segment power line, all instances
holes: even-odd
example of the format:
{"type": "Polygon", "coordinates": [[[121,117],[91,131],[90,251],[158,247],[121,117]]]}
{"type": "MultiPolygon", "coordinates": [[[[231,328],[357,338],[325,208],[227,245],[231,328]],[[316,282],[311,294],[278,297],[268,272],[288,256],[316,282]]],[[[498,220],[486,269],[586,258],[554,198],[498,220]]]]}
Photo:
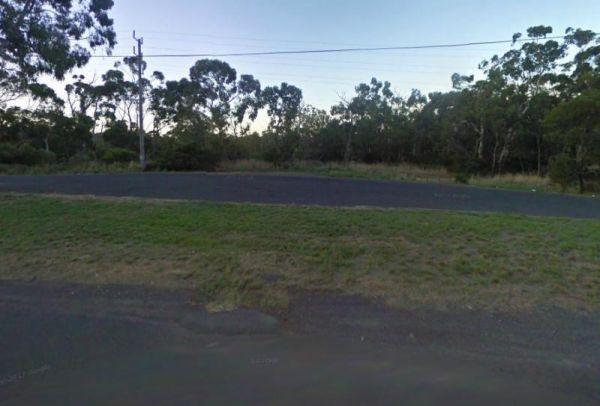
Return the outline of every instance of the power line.
{"type": "MultiPolygon", "coordinates": [[[[340,65],[348,64],[353,65],[357,65],[381,67],[382,66],[400,68],[412,67],[421,68],[437,68],[441,71],[452,69],[466,70],[474,68],[471,66],[443,65],[439,63],[423,64],[401,63],[371,62],[329,59],[326,59],[294,58],[295,59],[284,59],[284,61],[317,63],[320,65],[311,65],[315,67],[323,67],[340,69],[340,65]],[[321,64],[329,64],[335,66],[324,66],[321,64]]],[[[272,59],[266,59],[243,59],[246,61],[253,63],[267,63],[263,61],[279,63],[283,60],[278,58],[272,59]]],[[[293,66],[303,66],[294,63],[293,66]]],[[[346,67],[341,68],[346,70],[346,67]]]]}
{"type": "MultiPolygon", "coordinates": [[[[394,69],[375,67],[349,66],[345,66],[341,69],[339,65],[335,66],[299,63],[277,62],[258,60],[245,60],[252,64],[263,65],[286,66],[301,68],[313,68],[339,71],[340,69],[356,71],[375,72],[406,73],[434,74],[438,74],[453,70],[455,68],[440,68],[433,66],[430,68],[437,68],[436,70],[410,69],[405,68],[411,66],[402,67],[399,65],[394,69]]],[[[471,67],[469,68],[457,68],[460,70],[471,70],[475,68],[471,67]]]]}
{"type": "MultiPolygon", "coordinates": [[[[403,61],[409,59],[421,59],[426,58],[433,59],[437,59],[441,58],[446,59],[450,58],[462,60],[472,58],[480,58],[482,53],[490,54],[507,52],[508,48],[500,49],[494,49],[472,48],[468,49],[462,48],[460,53],[450,48],[446,48],[435,52],[429,52],[424,50],[402,51],[398,51],[394,55],[402,58],[403,61]]],[[[353,61],[347,60],[339,60],[334,56],[337,59],[322,59],[322,56],[329,54],[316,54],[313,59],[307,59],[301,55],[272,55],[270,60],[279,61],[283,60],[292,61],[307,61],[322,62],[343,63],[380,65],[380,62],[366,62],[362,59],[358,59],[353,61]]],[[[106,58],[110,59],[119,58],[117,55],[121,55],[127,51],[123,49],[114,50],[116,55],[92,55],[93,58],[98,59],[106,58]]],[[[251,55],[244,55],[240,56],[225,56],[222,58],[237,58],[246,60],[251,55]]],[[[196,51],[178,49],[181,53],[199,55],[194,53],[196,51]]],[[[217,51],[208,51],[203,54],[217,55],[217,51]]],[[[361,54],[352,54],[348,53],[347,55],[362,58],[361,54]]],[[[219,52],[219,54],[229,52],[225,50],[219,52]]],[[[377,59],[371,58],[370,61],[374,61],[377,59]]],[[[439,66],[439,62],[434,65],[439,66]]],[[[262,59],[269,56],[263,56],[262,59]]]]}
{"type": "MultiPolygon", "coordinates": [[[[354,48],[340,48],[326,49],[273,51],[255,52],[214,53],[182,54],[153,54],[145,55],[146,58],[175,58],[198,57],[230,57],[253,56],[282,55],[307,54],[339,53],[362,52],[384,51],[403,50],[431,49],[458,48],[481,45],[504,44],[518,42],[530,41],[532,39],[520,39],[514,40],[501,40],[446,44],[423,45],[413,46],[372,47],[354,48]]],[[[124,55],[109,55],[105,56],[93,55],[92,57],[124,58],[124,55]]],[[[566,36],[555,36],[551,37],[545,37],[546,40],[555,39],[564,39],[566,36]]]]}
{"type": "MultiPolygon", "coordinates": [[[[238,41],[231,43],[214,42],[212,41],[183,40],[177,39],[177,43],[188,43],[208,49],[204,53],[221,53],[236,52],[240,47],[247,51],[243,52],[260,52],[272,50],[273,46],[249,44],[238,41]],[[225,48],[222,51],[221,48],[225,48]]],[[[506,49],[492,49],[487,46],[482,48],[475,48],[465,49],[465,51],[475,52],[483,50],[492,52],[496,51],[500,52],[506,49]]],[[[163,47],[162,50],[166,50],[175,51],[183,53],[195,53],[200,51],[188,48],[187,49],[175,48],[168,49],[163,47]]],[[[173,40],[161,37],[151,37],[147,36],[146,39],[150,39],[160,43],[171,43],[173,40]]],[[[356,47],[374,47],[376,46],[358,45],[353,45],[356,47]]],[[[280,49],[280,51],[298,51],[293,49],[280,49]]],[[[387,47],[387,45],[379,45],[376,47],[387,47]]]]}
{"type": "MultiPolygon", "coordinates": [[[[152,30],[144,30],[144,32],[151,33],[161,34],[161,36],[147,36],[144,38],[160,41],[170,41],[185,42],[199,44],[222,46],[242,46],[252,48],[258,48],[267,49],[271,46],[241,43],[239,41],[246,41],[274,43],[307,44],[316,44],[341,47],[386,47],[391,45],[366,43],[333,42],[302,40],[272,39],[235,36],[228,36],[183,32],[162,31],[152,30]],[[189,40],[178,38],[172,36],[195,37],[200,37],[230,41],[228,44],[220,43],[208,42],[204,40],[189,40]]],[[[194,52],[190,50],[172,49],[171,50],[182,52],[194,52]]],[[[131,31],[122,31],[126,33],[131,31]]]]}

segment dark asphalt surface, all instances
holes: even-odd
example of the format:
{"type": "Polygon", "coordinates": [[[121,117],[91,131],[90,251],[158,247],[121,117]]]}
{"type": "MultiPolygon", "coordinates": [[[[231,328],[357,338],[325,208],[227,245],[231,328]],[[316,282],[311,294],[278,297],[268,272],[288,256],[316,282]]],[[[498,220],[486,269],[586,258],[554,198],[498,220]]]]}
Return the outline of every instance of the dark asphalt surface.
{"type": "Polygon", "coordinates": [[[50,193],[106,196],[201,200],[220,202],[243,202],[281,204],[338,206],[369,206],[389,208],[412,208],[512,213],[544,216],[557,216],[600,219],[600,198],[547,194],[524,191],[513,191],[431,184],[423,184],[295,176],[214,174],[196,173],[139,173],[133,174],[72,175],[42,176],[0,176],[0,192],[50,193]]]}
{"type": "Polygon", "coordinates": [[[300,296],[293,300],[289,312],[273,317],[247,310],[215,315],[208,314],[200,307],[187,304],[191,292],[169,292],[128,287],[101,287],[0,281],[0,405],[191,404],[493,404],[594,404],[600,401],[600,316],[547,309],[534,314],[508,315],[455,309],[443,312],[434,310],[398,311],[353,297],[300,296]]]}

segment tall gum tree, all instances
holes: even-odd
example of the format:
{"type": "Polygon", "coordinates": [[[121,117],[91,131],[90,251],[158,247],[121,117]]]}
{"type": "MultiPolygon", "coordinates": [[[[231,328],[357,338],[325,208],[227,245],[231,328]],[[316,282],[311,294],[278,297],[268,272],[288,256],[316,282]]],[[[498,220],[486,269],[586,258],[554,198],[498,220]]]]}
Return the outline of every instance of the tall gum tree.
{"type": "MultiPolygon", "coordinates": [[[[0,102],[5,102],[29,92],[36,83],[39,76],[43,74],[62,80],[71,69],[84,66],[90,59],[90,49],[105,47],[109,52],[116,43],[116,35],[113,29],[113,21],[108,14],[113,5],[113,0],[0,0],[0,102]]],[[[42,85],[37,85],[32,89],[40,91],[42,85]]]]}

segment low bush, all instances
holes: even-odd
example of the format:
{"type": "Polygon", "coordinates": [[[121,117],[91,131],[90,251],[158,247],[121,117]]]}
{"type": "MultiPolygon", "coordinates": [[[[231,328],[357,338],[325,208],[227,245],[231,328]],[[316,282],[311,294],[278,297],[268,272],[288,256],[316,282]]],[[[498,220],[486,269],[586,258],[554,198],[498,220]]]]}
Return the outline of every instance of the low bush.
{"type": "Polygon", "coordinates": [[[464,184],[468,184],[470,180],[471,176],[470,174],[463,172],[457,172],[454,179],[455,183],[464,184]]]}
{"type": "Polygon", "coordinates": [[[2,143],[0,146],[0,163],[4,164],[25,165],[29,166],[47,164],[55,161],[55,157],[52,153],[36,148],[30,144],[25,143],[18,145],[7,143],[2,143]]]}
{"type": "Polygon", "coordinates": [[[218,149],[213,146],[209,143],[193,140],[177,140],[169,139],[162,141],[160,146],[157,151],[156,164],[160,167],[167,170],[182,171],[191,171],[195,170],[208,171],[215,171],[221,161],[221,154],[218,149]]]}
{"type": "Polygon", "coordinates": [[[100,151],[99,160],[105,163],[124,163],[136,161],[138,158],[138,154],[129,149],[114,147],[108,147],[100,151]]]}
{"type": "Polygon", "coordinates": [[[576,174],[575,162],[570,156],[564,153],[561,153],[550,157],[548,171],[549,176],[552,181],[557,184],[565,191],[575,178],[576,174]]]}

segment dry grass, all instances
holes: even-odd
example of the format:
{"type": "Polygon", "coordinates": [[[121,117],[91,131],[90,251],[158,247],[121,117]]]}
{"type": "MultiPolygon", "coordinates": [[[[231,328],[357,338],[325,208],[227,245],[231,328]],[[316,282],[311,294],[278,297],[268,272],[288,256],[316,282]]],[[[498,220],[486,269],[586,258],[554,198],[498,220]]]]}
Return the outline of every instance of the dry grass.
{"type": "Polygon", "coordinates": [[[367,164],[354,162],[347,165],[342,163],[324,163],[316,161],[296,161],[292,164],[276,167],[272,164],[264,161],[254,160],[240,160],[238,161],[230,161],[222,163],[220,170],[226,172],[282,172],[287,173],[292,172],[314,174],[326,176],[392,180],[422,182],[450,182],[454,179],[453,175],[443,168],[429,167],[424,167],[408,164],[389,165],[385,164],[367,164]]]}
{"type": "MultiPolygon", "coordinates": [[[[346,165],[342,163],[326,163],[307,161],[299,161],[280,167],[276,167],[266,161],[248,160],[242,160],[222,163],[220,170],[226,172],[256,172],[308,174],[323,176],[383,180],[413,182],[453,184],[457,175],[442,167],[426,167],[409,164],[399,164],[395,165],[352,163],[346,165]]],[[[533,174],[504,174],[491,177],[487,176],[474,176],[468,179],[468,183],[473,186],[492,188],[527,190],[539,192],[547,192],[558,193],[562,190],[547,178],[543,178],[533,174]]],[[[567,192],[578,193],[574,187],[567,192]]]]}
{"type": "Polygon", "coordinates": [[[513,188],[530,190],[555,192],[559,191],[559,188],[551,182],[549,178],[542,178],[536,175],[522,174],[503,174],[492,177],[476,176],[470,179],[470,184],[481,187],[504,188],[513,188]]]}
{"type": "Polygon", "coordinates": [[[63,174],[94,173],[121,173],[140,172],[142,171],[138,163],[134,162],[126,163],[114,163],[110,164],[92,161],[86,161],[77,163],[58,163],[34,166],[0,164],[0,175],[40,175],[63,174]]]}

